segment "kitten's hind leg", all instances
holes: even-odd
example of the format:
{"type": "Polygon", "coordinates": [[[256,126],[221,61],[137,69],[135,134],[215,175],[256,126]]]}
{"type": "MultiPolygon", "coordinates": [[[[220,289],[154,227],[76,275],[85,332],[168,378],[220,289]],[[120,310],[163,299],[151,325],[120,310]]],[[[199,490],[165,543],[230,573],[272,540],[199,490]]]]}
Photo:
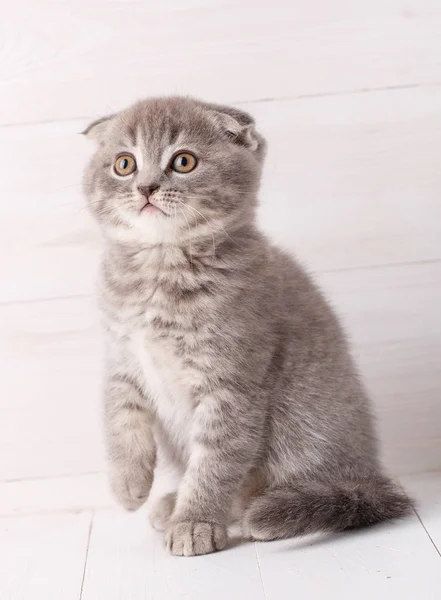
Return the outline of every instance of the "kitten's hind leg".
{"type": "Polygon", "coordinates": [[[336,482],[299,479],[291,486],[275,488],[252,501],[244,514],[243,529],[246,536],[258,541],[267,541],[304,535],[320,531],[337,532],[374,525],[383,521],[403,517],[411,512],[413,505],[406,493],[386,477],[377,473],[366,475],[361,474],[336,482]]]}

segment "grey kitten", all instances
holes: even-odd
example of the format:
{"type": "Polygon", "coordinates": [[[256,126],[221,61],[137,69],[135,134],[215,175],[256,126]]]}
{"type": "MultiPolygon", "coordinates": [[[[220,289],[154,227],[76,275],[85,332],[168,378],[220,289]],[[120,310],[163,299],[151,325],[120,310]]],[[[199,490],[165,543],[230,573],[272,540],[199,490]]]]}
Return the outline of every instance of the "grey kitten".
{"type": "Polygon", "coordinates": [[[255,223],[258,190],[266,147],[249,114],[233,108],[209,104],[187,98],[171,97],[141,101],[125,111],[92,123],[84,133],[97,142],[97,150],[85,172],[84,187],[91,211],[101,226],[105,246],[101,282],[101,302],[108,336],[107,377],[105,396],[105,426],[113,490],[124,507],[134,511],[147,500],[157,463],[173,464],[180,476],[179,489],[161,500],[151,514],[154,526],[165,529],[167,546],[174,555],[198,555],[225,548],[228,523],[238,517],[246,534],[256,540],[274,540],[319,531],[343,531],[406,515],[413,508],[409,497],[381,472],[369,402],[352,362],[343,331],[323,296],[295,260],[268,242],[255,223]]]}

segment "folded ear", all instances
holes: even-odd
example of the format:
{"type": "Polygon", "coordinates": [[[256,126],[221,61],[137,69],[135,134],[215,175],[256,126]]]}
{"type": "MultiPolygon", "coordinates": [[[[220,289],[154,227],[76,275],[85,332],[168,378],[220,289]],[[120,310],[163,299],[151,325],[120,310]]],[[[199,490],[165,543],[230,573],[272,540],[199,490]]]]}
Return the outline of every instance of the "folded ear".
{"type": "Polygon", "coordinates": [[[102,143],[104,139],[109,126],[111,122],[116,115],[115,114],[111,115],[105,116],[89,124],[87,128],[81,133],[90,139],[98,143],[102,143]]]}
{"type": "Polygon", "coordinates": [[[248,147],[251,151],[255,151],[262,146],[264,146],[264,140],[256,131],[254,126],[255,124],[253,117],[247,113],[234,107],[220,105],[208,103],[201,103],[209,112],[212,118],[222,131],[232,139],[235,143],[248,147]]]}
{"type": "Polygon", "coordinates": [[[233,118],[242,125],[247,125],[254,124],[255,122],[252,116],[244,111],[240,110],[235,107],[199,101],[197,101],[201,106],[207,110],[219,113],[228,115],[233,118]]]}
{"type": "Polygon", "coordinates": [[[259,147],[259,137],[255,130],[253,122],[246,124],[240,123],[236,118],[225,113],[210,111],[211,116],[220,129],[237,144],[245,146],[254,152],[259,147]]]}

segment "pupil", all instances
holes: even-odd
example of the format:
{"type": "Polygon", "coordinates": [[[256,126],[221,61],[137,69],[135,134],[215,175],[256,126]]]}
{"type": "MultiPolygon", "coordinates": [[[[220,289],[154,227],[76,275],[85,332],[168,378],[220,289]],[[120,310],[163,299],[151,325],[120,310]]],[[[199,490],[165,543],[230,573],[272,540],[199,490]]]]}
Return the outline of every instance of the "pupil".
{"type": "Polygon", "coordinates": [[[181,166],[186,167],[188,164],[188,159],[186,157],[182,157],[181,160],[181,166]]]}
{"type": "Polygon", "coordinates": [[[120,164],[122,170],[125,170],[128,166],[128,161],[127,159],[123,159],[120,164]]]}

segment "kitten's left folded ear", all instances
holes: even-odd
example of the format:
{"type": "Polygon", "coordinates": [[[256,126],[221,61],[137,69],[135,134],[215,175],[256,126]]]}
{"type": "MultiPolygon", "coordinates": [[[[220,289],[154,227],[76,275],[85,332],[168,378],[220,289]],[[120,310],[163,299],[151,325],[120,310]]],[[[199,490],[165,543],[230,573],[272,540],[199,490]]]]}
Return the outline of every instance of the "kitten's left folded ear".
{"type": "Polygon", "coordinates": [[[237,144],[247,147],[254,152],[259,149],[263,149],[264,143],[264,139],[255,131],[254,119],[246,113],[235,108],[211,105],[210,115],[220,129],[237,144]]]}
{"type": "Polygon", "coordinates": [[[99,119],[94,121],[88,125],[85,130],[80,132],[88,138],[99,143],[103,141],[109,126],[111,122],[116,115],[112,113],[112,115],[105,116],[99,119]]]}

